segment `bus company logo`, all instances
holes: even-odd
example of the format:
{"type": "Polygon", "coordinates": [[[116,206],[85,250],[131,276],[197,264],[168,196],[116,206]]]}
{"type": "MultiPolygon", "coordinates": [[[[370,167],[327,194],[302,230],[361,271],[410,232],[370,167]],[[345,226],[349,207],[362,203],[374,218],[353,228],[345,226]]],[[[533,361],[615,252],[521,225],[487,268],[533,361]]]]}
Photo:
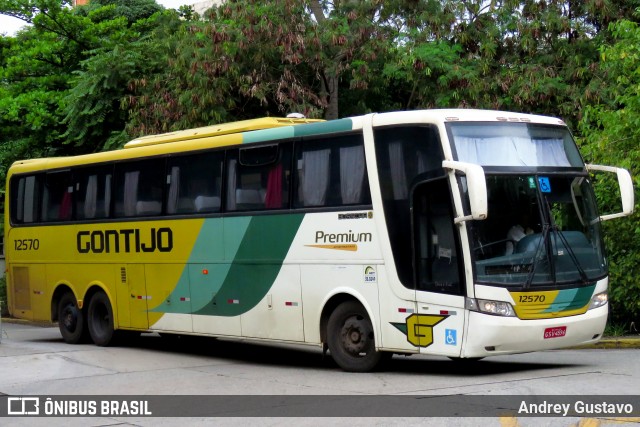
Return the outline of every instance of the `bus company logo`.
{"type": "Polygon", "coordinates": [[[429,347],[433,342],[433,328],[448,317],[448,315],[435,315],[413,314],[406,318],[406,323],[390,323],[407,336],[407,340],[416,347],[429,347]]]}
{"type": "Polygon", "coordinates": [[[307,247],[348,251],[357,251],[358,247],[357,243],[368,243],[372,241],[372,233],[358,233],[351,230],[345,233],[328,233],[324,231],[315,231],[315,244],[305,245],[307,247]]]}
{"type": "Polygon", "coordinates": [[[36,416],[40,414],[40,402],[39,397],[8,397],[7,404],[7,415],[32,415],[36,416]]]}
{"type": "Polygon", "coordinates": [[[77,234],[77,251],[80,253],[110,253],[171,252],[173,248],[173,233],[171,228],[165,227],[161,228],[152,228],[148,230],[134,229],[79,231],[77,234]]]}

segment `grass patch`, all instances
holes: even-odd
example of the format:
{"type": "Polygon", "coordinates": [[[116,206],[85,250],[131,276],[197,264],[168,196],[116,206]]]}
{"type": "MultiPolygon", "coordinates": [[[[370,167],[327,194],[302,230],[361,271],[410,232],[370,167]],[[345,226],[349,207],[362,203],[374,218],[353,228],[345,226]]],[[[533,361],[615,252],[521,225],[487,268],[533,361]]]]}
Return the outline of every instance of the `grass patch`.
{"type": "Polygon", "coordinates": [[[604,335],[606,337],[619,337],[627,335],[631,332],[627,324],[623,323],[610,323],[608,322],[605,328],[604,335]]]}

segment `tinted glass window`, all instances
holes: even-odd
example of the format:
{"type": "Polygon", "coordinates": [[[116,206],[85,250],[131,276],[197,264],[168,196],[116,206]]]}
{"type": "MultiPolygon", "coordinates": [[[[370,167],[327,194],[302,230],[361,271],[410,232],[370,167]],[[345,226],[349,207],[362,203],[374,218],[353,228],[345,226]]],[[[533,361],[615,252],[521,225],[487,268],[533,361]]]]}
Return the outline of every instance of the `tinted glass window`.
{"type": "Polygon", "coordinates": [[[165,184],[164,158],[116,164],[116,185],[114,213],[116,217],[128,217],[160,215],[162,211],[163,192],[165,184]]]}
{"type": "Polygon", "coordinates": [[[112,198],[113,166],[95,166],[81,169],[74,172],[75,183],[76,219],[90,219],[107,218],[110,214],[110,207],[112,198]]]}
{"type": "Polygon", "coordinates": [[[410,205],[410,193],[416,184],[427,179],[445,175],[442,165],[443,156],[439,138],[435,127],[423,126],[409,126],[407,127],[391,127],[374,129],[374,133],[380,186],[387,225],[398,276],[403,284],[409,287],[413,286],[411,228],[410,205]]]}
{"type": "Polygon", "coordinates": [[[231,211],[257,210],[270,209],[281,209],[289,207],[289,199],[291,179],[291,143],[263,147],[243,148],[230,151],[227,163],[227,189],[226,210],[231,211]]]}
{"type": "Polygon", "coordinates": [[[297,144],[295,161],[297,181],[294,203],[294,207],[314,207],[371,204],[371,200],[366,167],[362,134],[307,140],[297,144]]]}
{"type": "Polygon", "coordinates": [[[221,196],[222,166],[224,158],[224,152],[215,152],[213,153],[200,153],[192,155],[186,155],[169,159],[167,174],[167,181],[169,185],[166,197],[167,214],[184,214],[206,212],[221,212],[221,196]]]}
{"type": "Polygon", "coordinates": [[[47,222],[63,221],[72,219],[73,208],[72,203],[73,189],[71,177],[71,172],[65,171],[63,172],[50,172],[45,175],[45,184],[43,189],[42,204],[41,220],[47,222]]]}
{"type": "Polygon", "coordinates": [[[44,175],[33,175],[29,176],[16,177],[12,179],[12,186],[11,190],[13,195],[12,200],[11,218],[14,223],[31,223],[39,221],[40,205],[42,187],[44,175]]]}

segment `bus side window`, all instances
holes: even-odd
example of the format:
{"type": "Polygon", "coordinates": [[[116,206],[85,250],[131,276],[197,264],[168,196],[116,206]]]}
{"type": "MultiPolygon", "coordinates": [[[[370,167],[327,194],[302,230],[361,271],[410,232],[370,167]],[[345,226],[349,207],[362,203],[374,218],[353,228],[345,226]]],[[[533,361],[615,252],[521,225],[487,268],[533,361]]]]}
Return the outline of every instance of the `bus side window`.
{"type": "Polygon", "coordinates": [[[320,139],[307,139],[297,144],[295,162],[297,171],[296,178],[296,192],[294,196],[295,208],[371,204],[371,199],[367,177],[362,134],[356,134],[333,137],[324,137],[320,139]]]}
{"type": "Polygon", "coordinates": [[[226,210],[233,211],[276,209],[289,208],[289,198],[291,179],[291,142],[286,142],[281,144],[230,150],[227,162],[227,193],[226,210]]]}
{"type": "Polygon", "coordinates": [[[39,221],[38,217],[41,194],[42,181],[43,175],[31,175],[12,179],[12,193],[15,195],[11,212],[11,219],[14,223],[21,224],[33,223],[39,221]]]}
{"type": "Polygon", "coordinates": [[[76,215],[76,219],[85,219],[108,218],[110,214],[110,207],[111,203],[113,166],[99,166],[89,168],[76,170],[74,174],[75,181],[76,215]]]}
{"type": "Polygon", "coordinates": [[[64,221],[72,219],[72,197],[73,189],[70,170],[62,172],[51,172],[46,174],[45,183],[43,190],[41,220],[47,222],[64,221]]]}
{"type": "Polygon", "coordinates": [[[166,202],[167,214],[181,214],[221,212],[221,194],[222,166],[224,158],[224,151],[200,153],[199,154],[178,156],[170,158],[167,174],[168,189],[166,202]]]}
{"type": "Polygon", "coordinates": [[[158,215],[162,213],[163,188],[165,183],[164,170],[164,159],[155,159],[116,164],[116,201],[114,213],[116,217],[128,217],[158,215]]]}

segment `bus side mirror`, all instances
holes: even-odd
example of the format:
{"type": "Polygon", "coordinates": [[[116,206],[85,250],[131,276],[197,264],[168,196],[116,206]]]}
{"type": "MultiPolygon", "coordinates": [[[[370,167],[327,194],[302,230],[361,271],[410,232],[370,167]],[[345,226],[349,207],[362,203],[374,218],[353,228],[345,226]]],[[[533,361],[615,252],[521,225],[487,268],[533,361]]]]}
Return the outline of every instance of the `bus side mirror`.
{"type": "Polygon", "coordinates": [[[480,165],[463,162],[445,160],[442,164],[444,169],[459,171],[466,175],[466,181],[468,189],[468,194],[471,212],[471,215],[463,216],[459,216],[453,220],[456,224],[464,221],[473,220],[483,220],[487,218],[488,208],[487,190],[484,170],[480,165]]]}
{"type": "Polygon", "coordinates": [[[613,173],[617,174],[618,183],[620,190],[622,206],[622,212],[600,216],[600,221],[604,221],[615,218],[627,216],[632,214],[634,210],[634,192],[632,179],[630,173],[625,169],[607,166],[587,164],[586,167],[589,172],[597,171],[613,173]]]}

